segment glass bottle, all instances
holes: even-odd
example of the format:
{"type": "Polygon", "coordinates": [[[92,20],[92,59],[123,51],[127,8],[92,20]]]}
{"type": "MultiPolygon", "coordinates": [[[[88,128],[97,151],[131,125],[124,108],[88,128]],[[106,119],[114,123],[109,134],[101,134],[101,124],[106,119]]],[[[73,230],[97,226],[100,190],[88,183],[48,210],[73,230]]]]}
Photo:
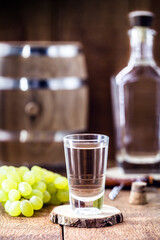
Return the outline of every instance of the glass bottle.
{"type": "Polygon", "coordinates": [[[153,39],[156,32],[151,27],[153,18],[153,14],[151,12],[141,11],[136,11],[129,14],[130,21],[132,28],[129,32],[131,49],[131,53],[128,65],[111,81],[111,85],[113,106],[113,110],[116,138],[116,158],[119,166],[123,169],[125,173],[160,173],[160,72],[153,57],[153,39]]]}

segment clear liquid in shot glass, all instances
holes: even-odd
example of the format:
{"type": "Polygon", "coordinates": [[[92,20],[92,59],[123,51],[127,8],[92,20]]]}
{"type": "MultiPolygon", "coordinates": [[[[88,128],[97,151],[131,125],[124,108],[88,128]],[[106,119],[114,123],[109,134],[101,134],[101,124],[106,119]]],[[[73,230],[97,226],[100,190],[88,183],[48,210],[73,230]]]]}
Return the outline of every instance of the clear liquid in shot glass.
{"type": "Polygon", "coordinates": [[[77,213],[81,212],[82,213],[87,214],[91,212],[94,214],[100,213],[103,205],[103,201],[105,182],[106,161],[108,149],[103,143],[93,143],[83,144],[78,143],[73,147],[66,147],[65,152],[67,159],[68,178],[69,182],[70,194],[70,202],[72,206],[72,209],[76,210],[77,213]]]}

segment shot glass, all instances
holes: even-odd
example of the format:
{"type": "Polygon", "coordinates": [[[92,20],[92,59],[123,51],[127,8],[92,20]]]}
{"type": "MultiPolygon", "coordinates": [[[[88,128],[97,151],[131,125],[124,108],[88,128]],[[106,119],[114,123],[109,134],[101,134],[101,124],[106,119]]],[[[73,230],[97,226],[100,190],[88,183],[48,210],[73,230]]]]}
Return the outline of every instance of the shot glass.
{"type": "Polygon", "coordinates": [[[105,189],[105,174],[107,166],[108,147],[109,141],[109,137],[104,135],[98,134],[74,134],[72,135],[68,135],[64,137],[64,142],[65,158],[67,171],[67,175],[69,183],[70,204],[72,209],[77,214],[100,214],[103,206],[104,193],[105,189]]]}

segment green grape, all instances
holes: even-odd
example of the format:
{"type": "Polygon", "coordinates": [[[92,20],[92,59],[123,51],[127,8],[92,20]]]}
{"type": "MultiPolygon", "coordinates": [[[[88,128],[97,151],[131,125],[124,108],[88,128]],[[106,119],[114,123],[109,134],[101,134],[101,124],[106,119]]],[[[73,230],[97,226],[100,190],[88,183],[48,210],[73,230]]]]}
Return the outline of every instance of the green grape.
{"type": "Polygon", "coordinates": [[[23,177],[24,173],[30,170],[29,169],[29,168],[25,166],[22,166],[18,168],[18,172],[21,177],[23,177]]]}
{"type": "Polygon", "coordinates": [[[24,196],[24,197],[28,195],[32,192],[32,188],[29,183],[25,182],[22,182],[20,183],[18,188],[22,196],[24,196]]]}
{"type": "Polygon", "coordinates": [[[68,184],[68,181],[66,177],[60,176],[56,178],[54,182],[55,186],[57,189],[61,189],[65,188],[68,184]]]}
{"type": "Polygon", "coordinates": [[[52,193],[51,198],[49,202],[51,204],[56,205],[60,205],[61,203],[61,201],[57,198],[56,194],[53,194],[52,193]]]}
{"type": "Polygon", "coordinates": [[[69,191],[69,185],[67,184],[68,185],[64,188],[62,189],[64,190],[69,191]]]}
{"type": "Polygon", "coordinates": [[[56,194],[57,198],[63,203],[64,202],[68,202],[69,200],[69,192],[65,190],[58,190],[58,192],[56,194]]]}
{"type": "Polygon", "coordinates": [[[27,200],[25,196],[25,198],[22,197],[19,201],[27,200]]]}
{"type": "Polygon", "coordinates": [[[8,171],[6,172],[16,172],[17,170],[17,168],[13,166],[8,166],[8,171]]]}
{"type": "Polygon", "coordinates": [[[8,166],[4,165],[5,166],[1,166],[0,169],[0,174],[2,174],[6,175],[8,170],[8,166]]]}
{"type": "Polygon", "coordinates": [[[42,168],[39,166],[35,166],[37,165],[34,166],[30,169],[36,172],[39,172],[41,175],[42,171],[42,168]]]}
{"type": "Polygon", "coordinates": [[[7,177],[6,174],[1,174],[0,172],[0,189],[2,186],[3,179],[4,181],[7,177]]]}
{"type": "Polygon", "coordinates": [[[49,202],[51,198],[51,195],[48,191],[44,191],[43,196],[43,201],[44,203],[48,203],[49,202]]]}
{"type": "Polygon", "coordinates": [[[32,185],[33,189],[37,189],[41,191],[42,192],[44,192],[46,189],[46,184],[44,182],[40,181],[36,182],[33,186],[32,185]]]}
{"type": "Polygon", "coordinates": [[[47,191],[51,194],[55,193],[57,190],[53,182],[52,183],[48,183],[47,186],[47,191]]]}
{"type": "Polygon", "coordinates": [[[41,198],[42,200],[43,198],[43,194],[40,190],[36,189],[32,189],[32,190],[31,194],[26,196],[27,199],[29,199],[33,196],[37,196],[41,198]]]}
{"type": "Polygon", "coordinates": [[[4,205],[5,210],[8,214],[9,212],[9,208],[12,202],[9,200],[7,200],[4,205]]]}
{"type": "Polygon", "coordinates": [[[24,173],[23,177],[23,181],[27,182],[31,185],[33,185],[35,182],[35,178],[33,172],[29,171],[28,171],[24,173]]]}
{"type": "Polygon", "coordinates": [[[32,170],[29,172],[31,172],[35,179],[35,182],[37,182],[41,180],[41,173],[37,171],[32,170]]]}
{"type": "Polygon", "coordinates": [[[56,175],[52,172],[47,170],[43,170],[42,177],[43,180],[47,183],[51,183],[56,179],[56,175]]]}
{"type": "Polygon", "coordinates": [[[14,181],[10,179],[5,179],[2,183],[2,189],[7,192],[8,192],[13,189],[17,189],[17,183],[14,181]]]}
{"type": "Polygon", "coordinates": [[[24,200],[20,202],[20,208],[23,215],[27,217],[31,217],[34,213],[34,212],[31,202],[27,200],[24,200]]]}
{"type": "Polygon", "coordinates": [[[10,201],[18,201],[21,197],[20,191],[15,189],[13,189],[9,192],[8,197],[10,201]]]}
{"type": "Polygon", "coordinates": [[[63,189],[64,190],[69,191],[69,188],[68,179],[66,185],[63,189]]]}
{"type": "Polygon", "coordinates": [[[19,175],[16,171],[8,171],[7,175],[7,179],[8,179],[12,180],[18,184],[21,182],[21,179],[19,175]]]}
{"type": "Polygon", "coordinates": [[[9,215],[14,216],[19,216],[21,213],[20,205],[20,201],[15,201],[11,203],[9,209],[8,208],[9,215]]]}
{"type": "Polygon", "coordinates": [[[4,191],[1,189],[0,190],[0,202],[4,202],[8,200],[8,194],[4,191]]]}
{"type": "Polygon", "coordinates": [[[55,177],[56,180],[57,177],[61,177],[61,175],[57,173],[54,173],[55,177]]]}
{"type": "Polygon", "coordinates": [[[30,171],[28,167],[22,166],[18,168],[13,166],[0,166],[0,189],[0,202],[4,207],[6,212],[7,212],[12,216],[17,216],[22,213],[25,217],[30,217],[34,214],[34,210],[38,210],[42,208],[44,204],[49,203],[54,205],[58,205],[65,202],[69,201],[69,190],[67,178],[60,175],[61,174],[54,173],[46,169],[42,168],[38,166],[33,166],[30,171]]]}
{"type": "Polygon", "coordinates": [[[43,206],[43,202],[41,198],[37,196],[32,196],[30,199],[30,201],[34,210],[40,210],[43,206]]]}

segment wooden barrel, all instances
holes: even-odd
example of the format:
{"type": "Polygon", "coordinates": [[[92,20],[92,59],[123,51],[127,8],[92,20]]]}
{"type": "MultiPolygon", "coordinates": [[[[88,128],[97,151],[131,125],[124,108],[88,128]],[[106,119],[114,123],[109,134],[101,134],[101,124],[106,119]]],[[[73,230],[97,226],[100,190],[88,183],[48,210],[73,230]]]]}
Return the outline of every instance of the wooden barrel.
{"type": "Polygon", "coordinates": [[[51,168],[64,166],[63,136],[70,133],[83,132],[87,130],[88,94],[87,75],[85,59],[82,45],[79,43],[68,42],[68,43],[59,42],[47,43],[28,43],[23,44],[17,43],[0,43],[0,164],[13,165],[17,166],[22,165],[31,166],[35,164],[51,168]]]}

